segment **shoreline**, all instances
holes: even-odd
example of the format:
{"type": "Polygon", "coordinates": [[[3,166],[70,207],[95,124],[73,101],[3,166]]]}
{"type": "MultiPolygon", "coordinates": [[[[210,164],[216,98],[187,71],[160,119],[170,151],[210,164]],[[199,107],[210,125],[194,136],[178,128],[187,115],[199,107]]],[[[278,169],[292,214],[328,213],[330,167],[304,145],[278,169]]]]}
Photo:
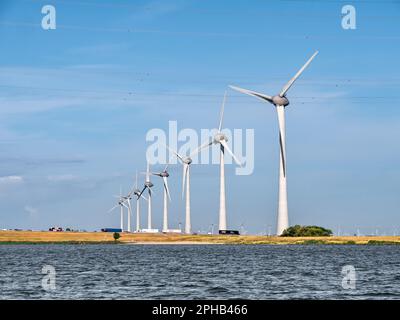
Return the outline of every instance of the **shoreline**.
{"type": "Polygon", "coordinates": [[[174,234],[162,234],[130,233],[124,232],[120,233],[121,237],[118,241],[114,241],[113,237],[113,233],[93,232],[59,232],[37,231],[0,231],[0,245],[27,244],[71,244],[80,245],[103,244],[134,245],[240,245],[341,245],[400,245],[400,236],[341,236],[319,237],[279,237],[275,236],[233,235],[196,235],[174,234]]]}

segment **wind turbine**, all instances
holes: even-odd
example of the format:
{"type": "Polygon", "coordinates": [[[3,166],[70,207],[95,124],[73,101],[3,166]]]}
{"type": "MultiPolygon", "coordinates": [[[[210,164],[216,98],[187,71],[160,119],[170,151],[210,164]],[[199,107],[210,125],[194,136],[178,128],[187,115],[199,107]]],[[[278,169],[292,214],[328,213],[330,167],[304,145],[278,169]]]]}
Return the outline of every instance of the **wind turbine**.
{"type": "Polygon", "coordinates": [[[319,53],[316,51],[311,57],[289,82],[285,85],[279,94],[272,96],[267,95],[253,91],[233,86],[229,86],[233,89],[242,93],[253,96],[265,102],[273,104],[276,108],[278,117],[279,131],[280,155],[279,184],[279,186],[277,228],[277,234],[281,235],[284,230],[289,227],[288,214],[287,187],[286,174],[286,164],[287,160],[286,155],[285,126],[285,107],[290,104],[286,96],[286,94],[293,84],[315,57],[319,53]]]}
{"type": "Polygon", "coordinates": [[[120,194],[119,196],[115,196],[119,198],[117,205],[116,205],[109,210],[108,212],[111,212],[117,208],[120,207],[120,228],[122,232],[123,230],[123,220],[124,222],[123,215],[123,209],[124,207],[128,209],[129,211],[129,209],[125,204],[125,199],[122,195],[122,192],[120,188],[120,194]]]}
{"type": "Polygon", "coordinates": [[[163,227],[162,232],[167,232],[168,230],[168,200],[171,201],[170,193],[169,190],[168,185],[168,181],[169,173],[167,172],[168,164],[167,164],[163,171],[158,173],[151,172],[150,174],[162,178],[163,182],[164,190],[164,196],[163,217],[163,227]]]}
{"type": "Polygon", "coordinates": [[[139,232],[140,230],[140,198],[142,198],[146,200],[147,202],[147,198],[142,195],[140,189],[138,189],[138,175],[136,171],[135,185],[132,191],[131,190],[131,194],[134,194],[136,197],[136,230],[134,231],[139,232]]]}
{"type": "Polygon", "coordinates": [[[151,188],[155,185],[150,181],[150,165],[148,161],[147,164],[147,170],[145,174],[146,174],[146,178],[145,182],[144,187],[140,193],[139,197],[142,196],[143,193],[147,188],[148,192],[148,229],[152,229],[152,192],[151,188]]]}
{"type": "Polygon", "coordinates": [[[127,231],[130,232],[131,232],[131,219],[132,213],[131,202],[132,196],[131,192],[127,195],[122,198],[127,202],[127,231]]]}
{"type": "Polygon", "coordinates": [[[220,148],[220,194],[219,217],[219,230],[227,230],[226,200],[225,193],[225,164],[224,160],[225,150],[230,154],[238,166],[243,166],[233,153],[227,144],[228,138],[222,131],[223,118],[226,99],[226,92],[225,92],[221,108],[220,115],[220,119],[218,128],[218,132],[216,133],[211,141],[207,142],[199,147],[199,151],[210,146],[213,144],[219,144],[220,148]]]}
{"type": "MultiPolygon", "coordinates": [[[[190,167],[193,161],[192,158],[195,155],[205,146],[200,146],[193,151],[189,156],[185,156],[181,155],[176,151],[166,145],[167,148],[179,159],[182,164],[183,168],[182,183],[182,198],[185,194],[185,186],[186,188],[185,214],[185,234],[191,234],[191,219],[190,196],[190,167]]],[[[209,144],[207,141],[206,146],[209,144]]]]}

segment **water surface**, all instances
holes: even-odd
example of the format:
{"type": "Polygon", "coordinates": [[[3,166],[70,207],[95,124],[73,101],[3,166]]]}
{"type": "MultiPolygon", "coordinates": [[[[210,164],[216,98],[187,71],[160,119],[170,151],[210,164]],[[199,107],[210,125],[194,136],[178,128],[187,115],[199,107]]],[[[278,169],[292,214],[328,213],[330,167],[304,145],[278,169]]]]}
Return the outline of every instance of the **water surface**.
{"type": "Polygon", "coordinates": [[[327,245],[145,245],[0,245],[0,299],[400,299],[400,246],[327,245]],[[47,291],[42,288],[42,268],[46,265],[52,265],[56,271],[56,290],[47,291]],[[342,268],[346,265],[353,265],[356,271],[356,289],[346,289],[342,288],[342,268]]]}

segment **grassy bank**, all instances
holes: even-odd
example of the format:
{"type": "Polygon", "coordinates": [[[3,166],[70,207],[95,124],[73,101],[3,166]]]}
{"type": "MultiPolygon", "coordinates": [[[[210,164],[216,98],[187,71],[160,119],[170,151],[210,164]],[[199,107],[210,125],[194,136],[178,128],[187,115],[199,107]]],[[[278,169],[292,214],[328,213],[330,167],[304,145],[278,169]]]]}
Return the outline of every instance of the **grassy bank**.
{"type": "MultiPolygon", "coordinates": [[[[365,245],[400,244],[400,237],[394,236],[368,237],[356,237],[352,236],[346,237],[293,237],[255,236],[230,236],[208,235],[190,235],[168,234],[141,234],[121,233],[121,237],[117,242],[121,244],[277,244],[342,244],[347,245],[356,244],[365,245]]],[[[114,244],[113,233],[91,232],[47,232],[25,231],[0,231],[0,244],[114,244]]]]}

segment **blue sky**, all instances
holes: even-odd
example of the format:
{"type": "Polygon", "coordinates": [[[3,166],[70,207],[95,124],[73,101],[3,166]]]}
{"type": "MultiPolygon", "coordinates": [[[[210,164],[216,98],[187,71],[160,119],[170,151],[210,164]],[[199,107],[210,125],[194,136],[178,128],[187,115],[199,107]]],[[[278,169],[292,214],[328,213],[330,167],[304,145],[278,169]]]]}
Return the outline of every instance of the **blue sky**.
{"type": "MultiPolygon", "coordinates": [[[[0,2],[0,144],[0,228],[22,228],[45,229],[53,225],[91,230],[120,224],[118,214],[106,213],[114,203],[112,195],[129,188],[136,170],[142,171],[145,167],[146,133],[153,128],[167,129],[169,120],[177,120],[179,129],[217,127],[219,109],[223,93],[230,83],[274,95],[317,48],[321,52],[289,92],[290,104],[287,108],[287,149],[289,214],[290,224],[316,224],[353,234],[358,228],[362,234],[400,232],[400,178],[399,161],[400,111],[399,107],[400,5],[397,1],[234,1],[50,1],[16,0],[0,2]],[[47,4],[55,5],[57,12],[57,29],[46,31],[41,28],[41,7],[47,4]],[[357,30],[344,30],[341,26],[341,9],[344,4],[353,4],[357,11],[357,30]]],[[[277,120],[273,107],[229,90],[224,126],[231,128],[252,128],[255,132],[255,170],[251,176],[235,176],[234,165],[227,165],[228,227],[237,228],[242,224],[251,233],[265,232],[268,226],[275,230],[279,161],[277,120]]],[[[197,165],[192,168],[192,216],[194,230],[208,230],[210,223],[218,223],[218,165],[197,165]]],[[[170,182],[172,196],[170,223],[172,228],[185,221],[181,197],[181,167],[172,167],[170,182]]],[[[154,179],[156,195],[154,199],[154,220],[156,227],[160,227],[162,214],[161,184],[154,179]]]]}

